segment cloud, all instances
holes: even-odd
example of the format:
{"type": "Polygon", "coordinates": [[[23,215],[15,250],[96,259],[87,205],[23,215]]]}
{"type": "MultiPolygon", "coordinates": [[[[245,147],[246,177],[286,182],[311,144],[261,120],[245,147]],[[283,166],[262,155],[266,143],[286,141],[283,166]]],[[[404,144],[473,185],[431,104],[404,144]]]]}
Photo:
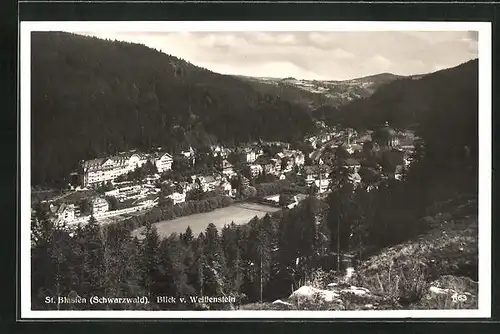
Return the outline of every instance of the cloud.
{"type": "Polygon", "coordinates": [[[332,56],[337,59],[351,59],[355,57],[354,54],[353,54],[342,49],[336,48],[338,49],[336,49],[332,51],[332,56]]]}
{"type": "Polygon", "coordinates": [[[478,35],[479,35],[477,31],[468,31],[467,34],[468,39],[473,40],[471,41],[476,41],[477,43],[478,39],[478,35]]]}
{"type": "Polygon", "coordinates": [[[325,78],[333,80],[347,79],[385,72],[406,75],[432,72],[437,68],[453,67],[477,56],[477,32],[444,31],[436,32],[421,31],[333,32],[250,32],[128,32],[90,32],[86,33],[97,37],[115,39],[143,44],[217,72],[249,75],[306,78],[325,78]]]}
{"type": "Polygon", "coordinates": [[[378,55],[369,59],[366,63],[367,65],[376,67],[377,68],[388,68],[391,66],[392,62],[386,58],[379,55],[378,55]]]}

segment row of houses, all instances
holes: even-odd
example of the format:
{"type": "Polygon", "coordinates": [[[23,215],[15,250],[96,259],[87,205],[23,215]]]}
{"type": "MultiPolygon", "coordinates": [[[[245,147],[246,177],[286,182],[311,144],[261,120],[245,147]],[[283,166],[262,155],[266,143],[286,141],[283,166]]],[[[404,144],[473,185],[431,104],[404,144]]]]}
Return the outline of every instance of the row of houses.
{"type": "Polygon", "coordinates": [[[111,196],[116,198],[119,202],[123,202],[129,200],[140,200],[149,196],[154,196],[158,197],[159,189],[150,183],[146,182],[139,184],[135,184],[128,182],[124,182],[120,184],[115,184],[115,188],[111,190],[104,192],[105,196],[111,196]]]}
{"type": "Polygon", "coordinates": [[[232,195],[232,188],[228,178],[224,175],[218,174],[210,174],[206,175],[193,175],[191,178],[192,182],[176,182],[169,180],[164,181],[163,183],[174,187],[180,191],[174,192],[176,198],[171,198],[176,202],[181,201],[181,196],[194,189],[199,189],[204,192],[216,191],[223,194],[228,196],[232,195]]]}
{"type": "MultiPolygon", "coordinates": [[[[160,174],[166,171],[171,170],[174,159],[168,152],[156,152],[151,154],[147,154],[134,151],[130,151],[103,158],[98,158],[81,162],[79,174],[81,182],[83,187],[88,187],[116,180],[120,176],[128,173],[144,165],[149,162],[156,166],[156,168],[160,174]]],[[[222,168],[223,172],[229,177],[234,175],[233,166],[226,160],[231,153],[239,154],[243,162],[249,164],[254,164],[258,158],[264,155],[262,147],[262,143],[252,143],[252,144],[231,149],[220,145],[215,145],[210,147],[211,153],[215,156],[222,157],[224,161],[222,168]]],[[[279,145],[280,143],[273,143],[278,147],[282,148],[282,152],[278,153],[275,157],[272,157],[275,168],[267,167],[271,173],[276,172],[277,166],[281,167],[281,160],[288,157],[292,159],[284,171],[285,172],[295,165],[303,165],[304,161],[304,156],[302,152],[295,150],[290,150],[288,146],[279,145]]],[[[196,152],[191,146],[190,148],[180,152],[179,156],[187,158],[194,164],[196,152]]]]}
{"type": "Polygon", "coordinates": [[[148,154],[131,152],[124,152],[122,153],[104,158],[100,158],[84,161],[81,162],[81,177],[83,187],[91,186],[105,182],[113,181],[120,176],[128,173],[146,164],[148,161],[155,165],[159,173],[169,170],[172,168],[173,159],[171,155],[165,152],[156,152],[152,154],[148,154]]]}
{"type": "MultiPolygon", "coordinates": [[[[56,221],[62,221],[68,223],[70,223],[83,216],[83,215],[79,206],[72,203],[67,203],[63,202],[59,204],[51,203],[49,207],[49,217],[56,221]]],[[[101,197],[97,197],[90,200],[89,203],[90,214],[91,214],[97,217],[109,211],[109,203],[105,198],[101,197]]]]}
{"type": "MultiPolygon", "coordinates": [[[[315,185],[319,193],[323,193],[327,192],[330,184],[331,173],[331,169],[328,165],[318,164],[319,165],[306,166],[303,170],[305,177],[306,184],[309,186],[315,185]]],[[[346,159],[344,167],[348,169],[349,173],[349,178],[354,184],[358,184],[361,180],[359,173],[358,173],[361,167],[361,163],[357,160],[353,158],[346,159]]]]}
{"type": "Polygon", "coordinates": [[[252,177],[259,175],[259,173],[272,174],[278,176],[291,171],[295,166],[303,166],[305,162],[305,155],[301,151],[297,150],[288,150],[286,149],[278,153],[273,157],[262,155],[260,156],[251,164],[249,166],[252,177]]]}

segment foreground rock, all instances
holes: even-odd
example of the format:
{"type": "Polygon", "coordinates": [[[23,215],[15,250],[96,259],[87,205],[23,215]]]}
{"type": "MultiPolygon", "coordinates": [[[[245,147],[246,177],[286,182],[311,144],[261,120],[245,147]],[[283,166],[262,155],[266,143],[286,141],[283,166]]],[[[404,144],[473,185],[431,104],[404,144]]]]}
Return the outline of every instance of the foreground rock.
{"type": "Polygon", "coordinates": [[[316,298],[326,302],[332,302],[339,299],[340,295],[333,291],[327,290],[323,290],[308,286],[303,286],[292,293],[289,298],[292,300],[298,300],[302,299],[307,300],[314,299],[316,298]]]}
{"type": "Polygon", "coordinates": [[[278,299],[272,303],[275,307],[282,308],[286,310],[289,309],[293,309],[293,304],[278,299]]]}
{"type": "Polygon", "coordinates": [[[429,309],[478,309],[478,283],[467,277],[458,277],[449,275],[445,275],[430,284],[430,287],[416,307],[416,308],[429,309]]]}
{"type": "Polygon", "coordinates": [[[310,286],[303,286],[295,291],[290,295],[288,299],[299,309],[312,310],[344,310],[345,308],[338,292],[335,291],[318,289],[310,286]]]}
{"type": "Polygon", "coordinates": [[[354,286],[346,283],[329,283],[325,289],[320,289],[310,286],[303,286],[292,293],[289,297],[286,302],[279,300],[275,301],[273,304],[305,310],[363,310],[386,309],[395,309],[392,304],[388,307],[384,298],[373,294],[366,288],[354,286]]]}
{"type": "MultiPolygon", "coordinates": [[[[274,301],[267,309],[295,310],[395,310],[404,308],[393,298],[372,293],[369,289],[348,284],[349,283],[331,283],[327,285],[326,289],[321,289],[310,286],[303,286],[292,293],[285,301],[281,300],[274,301]]],[[[432,282],[418,303],[409,306],[410,309],[477,309],[478,284],[469,278],[446,275],[432,282]]]]}

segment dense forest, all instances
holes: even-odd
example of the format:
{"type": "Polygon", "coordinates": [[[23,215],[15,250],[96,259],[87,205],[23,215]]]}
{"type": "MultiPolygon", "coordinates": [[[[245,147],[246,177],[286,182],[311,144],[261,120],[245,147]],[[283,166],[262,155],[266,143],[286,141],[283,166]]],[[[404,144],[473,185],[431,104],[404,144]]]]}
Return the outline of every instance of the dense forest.
{"type": "Polygon", "coordinates": [[[145,46],[136,44],[105,40],[60,32],[37,32],[32,34],[31,61],[32,96],[32,184],[45,184],[63,180],[78,164],[80,160],[134,148],[147,150],[154,146],[160,146],[172,152],[187,144],[196,147],[216,142],[226,143],[230,145],[260,138],[271,140],[298,140],[315,129],[310,114],[305,107],[256,91],[250,84],[232,76],[217,74],[145,46]]]}

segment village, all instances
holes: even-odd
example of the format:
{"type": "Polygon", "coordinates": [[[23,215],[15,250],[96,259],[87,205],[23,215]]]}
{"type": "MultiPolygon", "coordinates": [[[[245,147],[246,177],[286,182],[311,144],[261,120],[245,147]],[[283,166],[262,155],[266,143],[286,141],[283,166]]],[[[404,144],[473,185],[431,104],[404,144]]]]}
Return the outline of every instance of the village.
{"type": "Polygon", "coordinates": [[[308,22],[213,22],[139,22],[85,22],[81,24],[31,21],[22,26],[21,67],[18,172],[18,230],[21,319],[104,317],[123,314],[128,318],[214,318],[274,317],[297,318],[314,314],[314,318],[376,317],[380,311],[396,318],[433,317],[488,316],[488,269],[482,258],[491,248],[482,236],[488,229],[490,164],[487,145],[489,104],[478,103],[488,97],[491,33],[485,22],[468,22],[463,28],[436,21],[432,30],[385,20],[384,24],[312,24],[308,22]]]}
{"type": "Polygon", "coordinates": [[[345,166],[349,171],[350,181],[356,185],[372,173],[382,173],[384,161],[390,160],[393,168],[383,176],[400,179],[410,163],[416,137],[409,131],[395,131],[387,123],[378,130],[359,133],[352,129],[337,129],[320,124],[322,128],[321,133],[307,137],[302,148],[295,148],[289,143],[260,141],[232,148],[217,145],[201,150],[190,148],[172,154],[156,148],[153,153],[144,153],[133,150],[106,157],[81,162],[80,169],[72,174],[72,182],[60,196],[41,201],[47,206],[52,219],[70,226],[88,222],[92,215],[101,224],[116,222],[137,215],[141,215],[158,206],[176,206],[187,201],[194,202],[215,196],[223,196],[235,201],[253,202],[280,208],[291,208],[310,195],[322,198],[328,194],[331,175],[331,161],[325,161],[332,157],[335,148],[342,147],[346,153],[345,166]]]}

